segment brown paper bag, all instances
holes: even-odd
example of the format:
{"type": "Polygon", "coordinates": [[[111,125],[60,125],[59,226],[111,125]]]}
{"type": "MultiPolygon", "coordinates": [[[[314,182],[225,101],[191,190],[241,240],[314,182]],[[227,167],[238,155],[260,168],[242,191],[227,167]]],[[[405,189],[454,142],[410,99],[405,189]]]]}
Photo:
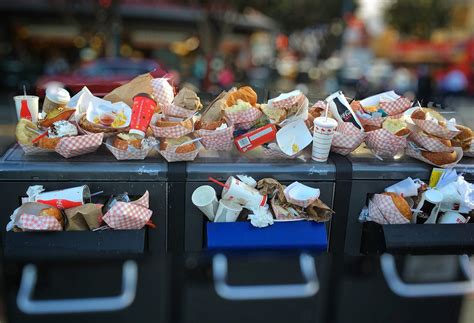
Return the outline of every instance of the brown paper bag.
{"type": "Polygon", "coordinates": [[[66,227],[66,231],[82,231],[91,230],[95,229],[99,227],[99,219],[102,215],[101,205],[90,203],[88,203],[77,207],[66,209],[65,211],[67,219],[66,227]]]}
{"type": "Polygon", "coordinates": [[[320,222],[325,222],[330,220],[332,216],[335,212],[319,199],[316,199],[315,201],[306,208],[307,218],[309,220],[320,222]]]}
{"type": "Polygon", "coordinates": [[[153,78],[150,73],[146,73],[138,76],[129,82],[115,89],[104,97],[104,99],[112,102],[113,103],[117,102],[122,101],[131,107],[133,106],[133,97],[137,94],[142,93],[146,93],[152,95],[152,88],[151,81],[153,78]]]}

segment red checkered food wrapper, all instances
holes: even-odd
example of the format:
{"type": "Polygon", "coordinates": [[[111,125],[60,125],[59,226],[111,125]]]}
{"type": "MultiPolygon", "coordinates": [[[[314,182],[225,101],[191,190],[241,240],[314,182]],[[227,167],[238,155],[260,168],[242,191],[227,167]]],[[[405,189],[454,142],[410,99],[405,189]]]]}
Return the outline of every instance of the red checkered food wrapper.
{"type": "Polygon", "coordinates": [[[225,110],[225,114],[227,118],[236,128],[247,129],[251,128],[255,123],[263,114],[259,109],[254,107],[250,107],[250,108],[244,111],[230,113],[225,110]]]}
{"type": "Polygon", "coordinates": [[[445,168],[453,168],[462,159],[464,155],[463,151],[461,147],[453,147],[453,149],[456,153],[457,154],[457,158],[455,162],[448,164],[442,165],[438,165],[433,163],[429,160],[422,156],[421,151],[421,149],[412,143],[409,143],[405,151],[406,155],[424,162],[430,165],[432,165],[436,167],[445,168]]]}
{"type": "Polygon", "coordinates": [[[392,157],[402,150],[407,146],[407,139],[403,136],[397,136],[393,134],[387,130],[382,128],[374,131],[367,132],[365,140],[367,147],[373,151],[377,155],[383,157],[392,157]]]}
{"type": "Polygon", "coordinates": [[[65,137],[60,140],[55,149],[55,151],[65,158],[69,158],[93,152],[97,150],[102,143],[103,139],[103,133],[96,133],[98,134],[87,135],[83,135],[71,137],[65,137]]]}
{"type": "Polygon", "coordinates": [[[150,219],[153,213],[153,211],[149,209],[149,193],[147,190],[144,195],[139,200],[130,202],[116,202],[103,217],[103,221],[110,227],[117,230],[135,230],[142,229],[150,219]]]}
{"type": "Polygon", "coordinates": [[[178,106],[173,103],[170,103],[170,104],[162,106],[162,111],[165,115],[170,116],[185,118],[189,118],[193,116],[196,112],[196,110],[190,110],[178,106]]]}
{"type": "Polygon", "coordinates": [[[25,231],[62,231],[63,229],[61,225],[55,217],[51,216],[41,216],[29,214],[20,214],[19,220],[18,227],[22,228],[25,231]]]}
{"type": "Polygon", "coordinates": [[[194,151],[183,153],[176,153],[175,151],[176,147],[170,146],[168,146],[166,150],[159,150],[158,148],[158,152],[169,162],[188,161],[193,161],[197,156],[202,146],[199,142],[195,142],[196,148],[194,151]]]}
{"type": "Polygon", "coordinates": [[[165,105],[166,106],[171,104],[174,98],[174,92],[173,88],[169,82],[166,78],[156,78],[151,80],[152,94],[155,100],[159,105],[162,109],[165,105]]]}
{"type": "Polygon", "coordinates": [[[367,126],[372,126],[376,127],[381,128],[384,121],[385,121],[386,117],[379,117],[365,118],[359,117],[359,120],[364,127],[367,126]]]}
{"type": "Polygon", "coordinates": [[[364,140],[366,136],[366,133],[362,131],[349,122],[345,122],[338,125],[334,134],[331,147],[331,151],[342,154],[342,155],[346,155],[355,150],[364,140]]]}
{"type": "Polygon", "coordinates": [[[411,103],[409,99],[403,97],[399,97],[399,98],[393,101],[381,101],[380,104],[380,108],[386,112],[389,116],[394,116],[402,113],[407,110],[411,107],[411,103]]]}
{"type": "Polygon", "coordinates": [[[297,105],[301,104],[305,97],[303,93],[298,90],[297,90],[287,93],[283,93],[279,96],[270,100],[269,101],[269,105],[270,103],[272,107],[279,108],[289,109],[297,105]]]}
{"type": "Polygon", "coordinates": [[[393,202],[392,198],[390,196],[379,194],[375,194],[369,202],[369,214],[367,220],[375,222],[381,224],[407,224],[411,222],[402,215],[393,202]]]}
{"type": "Polygon", "coordinates": [[[153,149],[156,144],[156,140],[153,138],[151,138],[143,139],[147,141],[146,144],[142,140],[142,149],[137,149],[130,145],[128,150],[122,150],[117,148],[113,146],[113,138],[108,138],[105,143],[105,146],[110,150],[117,160],[142,160],[146,158],[151,150],[153,149]]]}
{"type": "Polygon", "coordinates": [[[439,125],[437,121],[433,120],[426,120],[412,119],[413,122],[420,128],[427,133],[444,139],[451,139],[455,137],[459,132],[459,130],[453,131],[455,130],[449,130],[447,127],[439,125]]]}
{"type": "Polygon", "coordinates": [[[33,145],[25,145],[18,143],[18,144],[23,150],[26,156],[27,155],[33,155],[46,153],[50,152],[54,152],[54,150],[50,150],[46,149],[33,145]]]}
{"type": "Polygon", "coordinates": [[[228,151],[232,149],[233,143],[233,136],[234,128],[233,124],[229,121],[227,121],[227,127],[223,129],[215,130],[210,130],[202,129],[195,131],[196,136],[202,138],[201,142],[205,149],[209,150],[222,151],[228,151]]]}
{"type": "Polygon", "coordinates": [[[192,130],[194,129],[189,129],[182,125],[182,123],[174,126],[168,127],[160,127],[156,126],[156,122],[162,118],[163,118],[163,114],[155,114],[152,118],[150,125],[151,128],[155,137],[162,138],[178,138],[186,135],[194,131],[192,130]]]}
{"type": "Polygon", "coordinates": [[[429,151],[434,152],[451,152],[454,150],[453,147],[449,147],[440,142],[439,139],[430,136],[419,132],[413,132],[409,135],[408,139],[413,142],[417,145],[429,151]]]}

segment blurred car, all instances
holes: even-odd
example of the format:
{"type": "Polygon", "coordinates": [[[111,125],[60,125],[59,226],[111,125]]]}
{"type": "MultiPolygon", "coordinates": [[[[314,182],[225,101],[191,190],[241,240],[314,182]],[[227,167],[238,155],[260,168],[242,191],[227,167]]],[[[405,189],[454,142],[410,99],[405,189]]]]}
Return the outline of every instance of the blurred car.
{"type": "Polygon", "coordinates": [[[78,92],[85,86],[96,96],[103,96],[119,86],[129,81],[138,75],[150,72],[155,77],[165,76],[166,72],[156,61],[144,59],[137,60],[121,58],[102,58],[86,64],[71,73],[54,75],[41,76],[36,83],[36,89],[38,96],[43,97],[45,94],[45,90],[50,84],[59,83],[73,95],[78,92]]]}

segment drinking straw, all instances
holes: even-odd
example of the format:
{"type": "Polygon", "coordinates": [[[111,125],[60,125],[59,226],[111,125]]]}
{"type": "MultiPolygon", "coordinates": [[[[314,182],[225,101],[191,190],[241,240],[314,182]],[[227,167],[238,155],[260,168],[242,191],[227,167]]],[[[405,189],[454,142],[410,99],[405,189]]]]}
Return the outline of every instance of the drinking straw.
{"type": "Polygon", "coordinates": [[[325,117],[325,121],[327,121],[328,110],[329,106],[328,102],[326,102],[325,117]]]}
{"type": "Polygon", "coordinates": [[[227,189],[229,189],[229,186],[211,177],[208,177],[209,181],[213,182],[227,189]]]}
{"type": "Polygon", "coordinates": [[[26,87],[27,86],[23,85],[23,89],[24,95],[25,97],[27,95],[26,91],[26,87]]]}
{"type": "Polygon", "coordinates": [[[48,133],[48,131],[46,131],[40,135],[32,140],[32,143],[36,143],[38,141],[42,138],[46,136],[48,133]]]}
{"type": "Polygon", "coordinates": [[[93,197],[101,194],[105,192],[104,191],[101,191],[97,192],[90,194],[91,197],[93,197]]]}

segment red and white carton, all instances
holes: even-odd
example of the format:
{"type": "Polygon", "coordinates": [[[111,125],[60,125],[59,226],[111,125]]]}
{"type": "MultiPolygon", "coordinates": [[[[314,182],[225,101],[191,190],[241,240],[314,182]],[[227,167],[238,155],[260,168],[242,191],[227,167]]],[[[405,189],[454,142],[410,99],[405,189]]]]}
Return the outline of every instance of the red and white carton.
{"type": "Polygon", "coordinates": [[[277,131],[275,125],[270,124],[265,126],[264,126],[252,131],[242,135],[234,139],[234,142],[237,149],[242,152],[246,152],[266,143],[275,140],[277,131]]]}
{"type": "Polygon", "coordinates": [[[56,207],[60,209],[66,209],[82,205],[89,202],[91,197],[90,190],[87,185],[82,185],[84,186],[80,186],[67,189],[47,192],[43,192],[38,194],[34,197],[34,201],[40,203],[50,205],[56,207]]]}
{"type": "Polygon", "coordinates": [[[369,215],[368,219],[377,223],[382,224],[407,224],[411,222],[402,215],[393,202],[391,197],[386,195],[379,194],[375,194],[369,202],[369,215]]]}
{"type": "Polygon", "coordinates": [[[256,207],[265,205],[267,201],[267,196],[262,194],[257,190],[232,176],[230,176],[227,180],[224,188],[222,192],[222,198],[228,200],[235,202],[243,206],[256,207]]]}
{"type": "Polygon", "coordinates": [[[60,223],[55,217],[51,216],[40,216],[29,214],[20,214],[18,226],[22,228],[25,231],[62,231],[63,229],[60,223]]]}

